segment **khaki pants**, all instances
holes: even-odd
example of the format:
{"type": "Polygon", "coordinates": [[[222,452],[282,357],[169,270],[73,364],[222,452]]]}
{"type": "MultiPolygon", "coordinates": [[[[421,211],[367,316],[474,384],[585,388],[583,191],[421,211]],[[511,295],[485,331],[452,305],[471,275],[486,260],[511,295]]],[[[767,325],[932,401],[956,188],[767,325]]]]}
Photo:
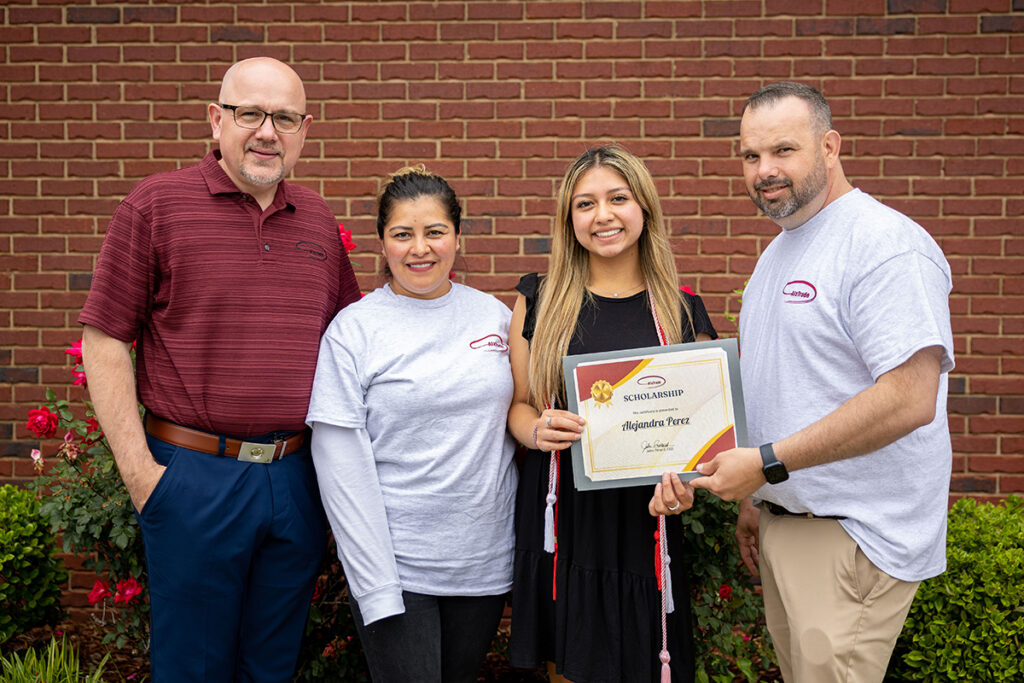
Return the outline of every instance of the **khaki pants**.
{"type": "Polygon", "coordinates": [[[762,508],[759,525],[760,547],[760,566],[767,623],[786,683],[878,683],[882,681],[895,643],[901,631],[919,582],[904,582],[887,575],[873,564],[836,520],[774,515],[762,508]]]}

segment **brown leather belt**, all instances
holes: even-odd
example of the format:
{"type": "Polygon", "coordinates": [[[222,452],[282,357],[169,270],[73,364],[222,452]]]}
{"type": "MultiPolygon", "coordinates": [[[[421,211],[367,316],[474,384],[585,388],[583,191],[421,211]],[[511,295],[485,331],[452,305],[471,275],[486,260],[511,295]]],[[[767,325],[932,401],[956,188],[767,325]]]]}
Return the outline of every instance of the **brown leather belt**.
{"type": "Polygon", "coordinates": [[[145,421],[145,432],[155,438],[180,447],[215,455],[223,455],[248,462],[267,463],[278,460],[302,447],[306,439],[306,430],[290,437],[270,443],[257,443],[228,438],[188,428],[162,419],[147,413],[145,421]],[[222,451],[221,444],[222,439],[224,445],[222,451]]]}
{"type": "Polygon", "coordinates": [[[780,516],[787,516],[802,517],[812,519],[825,519],[840,520],[847,519],[843,516],[834,516],[818,515],[808,512],[803,512],[799,513],[793,512],[779,505],[769,501],[762,501],[762,505],[766,507],[773,515],[780,516]]]}

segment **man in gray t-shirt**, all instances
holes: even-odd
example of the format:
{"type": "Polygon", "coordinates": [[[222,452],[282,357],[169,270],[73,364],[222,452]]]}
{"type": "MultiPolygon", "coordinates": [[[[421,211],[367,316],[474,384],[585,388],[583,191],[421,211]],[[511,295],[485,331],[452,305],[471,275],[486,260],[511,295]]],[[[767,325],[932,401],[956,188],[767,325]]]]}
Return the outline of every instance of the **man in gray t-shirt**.
{"type": "Polygon", "coordinates": [[[747,100],[741,122],[740,141],[746,187],[754,203],[783,229],[763,253],[744,292],[740,321],[741,368],[751,448],[738,448],[722,453],[699,470],[706,475],[692,483],[725,499],[742,499],[736,534],[746,566],[762,577],[767,620],[786,683],[826,683],[832,681],[880,681],[920,581],[945,571],[945,535],[951,447],[945,411],[948,373],[954,364],[949,311],[950,269],[939,247],[918,224],[850,186],[839,161],[840,135],[833,129],[828,104],[816,89],[784,81],[764,87],[747,100]]]}

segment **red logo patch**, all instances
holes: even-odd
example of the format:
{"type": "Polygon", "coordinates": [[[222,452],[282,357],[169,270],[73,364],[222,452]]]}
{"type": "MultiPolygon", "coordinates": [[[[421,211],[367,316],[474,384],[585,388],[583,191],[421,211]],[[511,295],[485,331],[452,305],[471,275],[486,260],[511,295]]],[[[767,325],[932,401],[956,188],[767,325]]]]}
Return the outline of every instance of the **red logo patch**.
{"type": "Polygon", "coordinates": [[[509,347],[504,342],[500,336],[496,334],[490,334],[480,339],[472,341],[469,345],[471,349],[480,350],[502,352],[507,352],[509,347]]]}
{"type": "Polygon", "coordinates": [[[817,292],[813,284],[802,280],[795,280],[787,283],[783,288],[782,292],[785,298],[785,303],[808,303],[812,301],[816,298],[817,292]]]}

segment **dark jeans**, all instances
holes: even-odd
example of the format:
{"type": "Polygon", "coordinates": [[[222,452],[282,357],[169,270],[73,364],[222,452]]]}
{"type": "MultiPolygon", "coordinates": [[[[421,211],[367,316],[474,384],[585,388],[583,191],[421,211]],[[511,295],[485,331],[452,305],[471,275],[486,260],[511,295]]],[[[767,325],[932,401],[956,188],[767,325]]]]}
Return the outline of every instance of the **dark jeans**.
{"type": "Polygon", "coordinates": [[[288,683],[294,672],[313,587],[326,544],[326,525],[308,446],[271,464],[253,464],[185,449],[148,437],[149,448],[157,461],[168,467],[139,515],[150,579],[152,683],[288,683]]]}
{"type": "Polygon", "coordinates": [[[379,620],[365,627],[355,600],[351,601],[352,612],[374,683],[475,683],[479,671],[494,636],[504,608],[505,595],[487,596],[433,596],[405,591],[403,595],[406,613],[379,620]]]}

